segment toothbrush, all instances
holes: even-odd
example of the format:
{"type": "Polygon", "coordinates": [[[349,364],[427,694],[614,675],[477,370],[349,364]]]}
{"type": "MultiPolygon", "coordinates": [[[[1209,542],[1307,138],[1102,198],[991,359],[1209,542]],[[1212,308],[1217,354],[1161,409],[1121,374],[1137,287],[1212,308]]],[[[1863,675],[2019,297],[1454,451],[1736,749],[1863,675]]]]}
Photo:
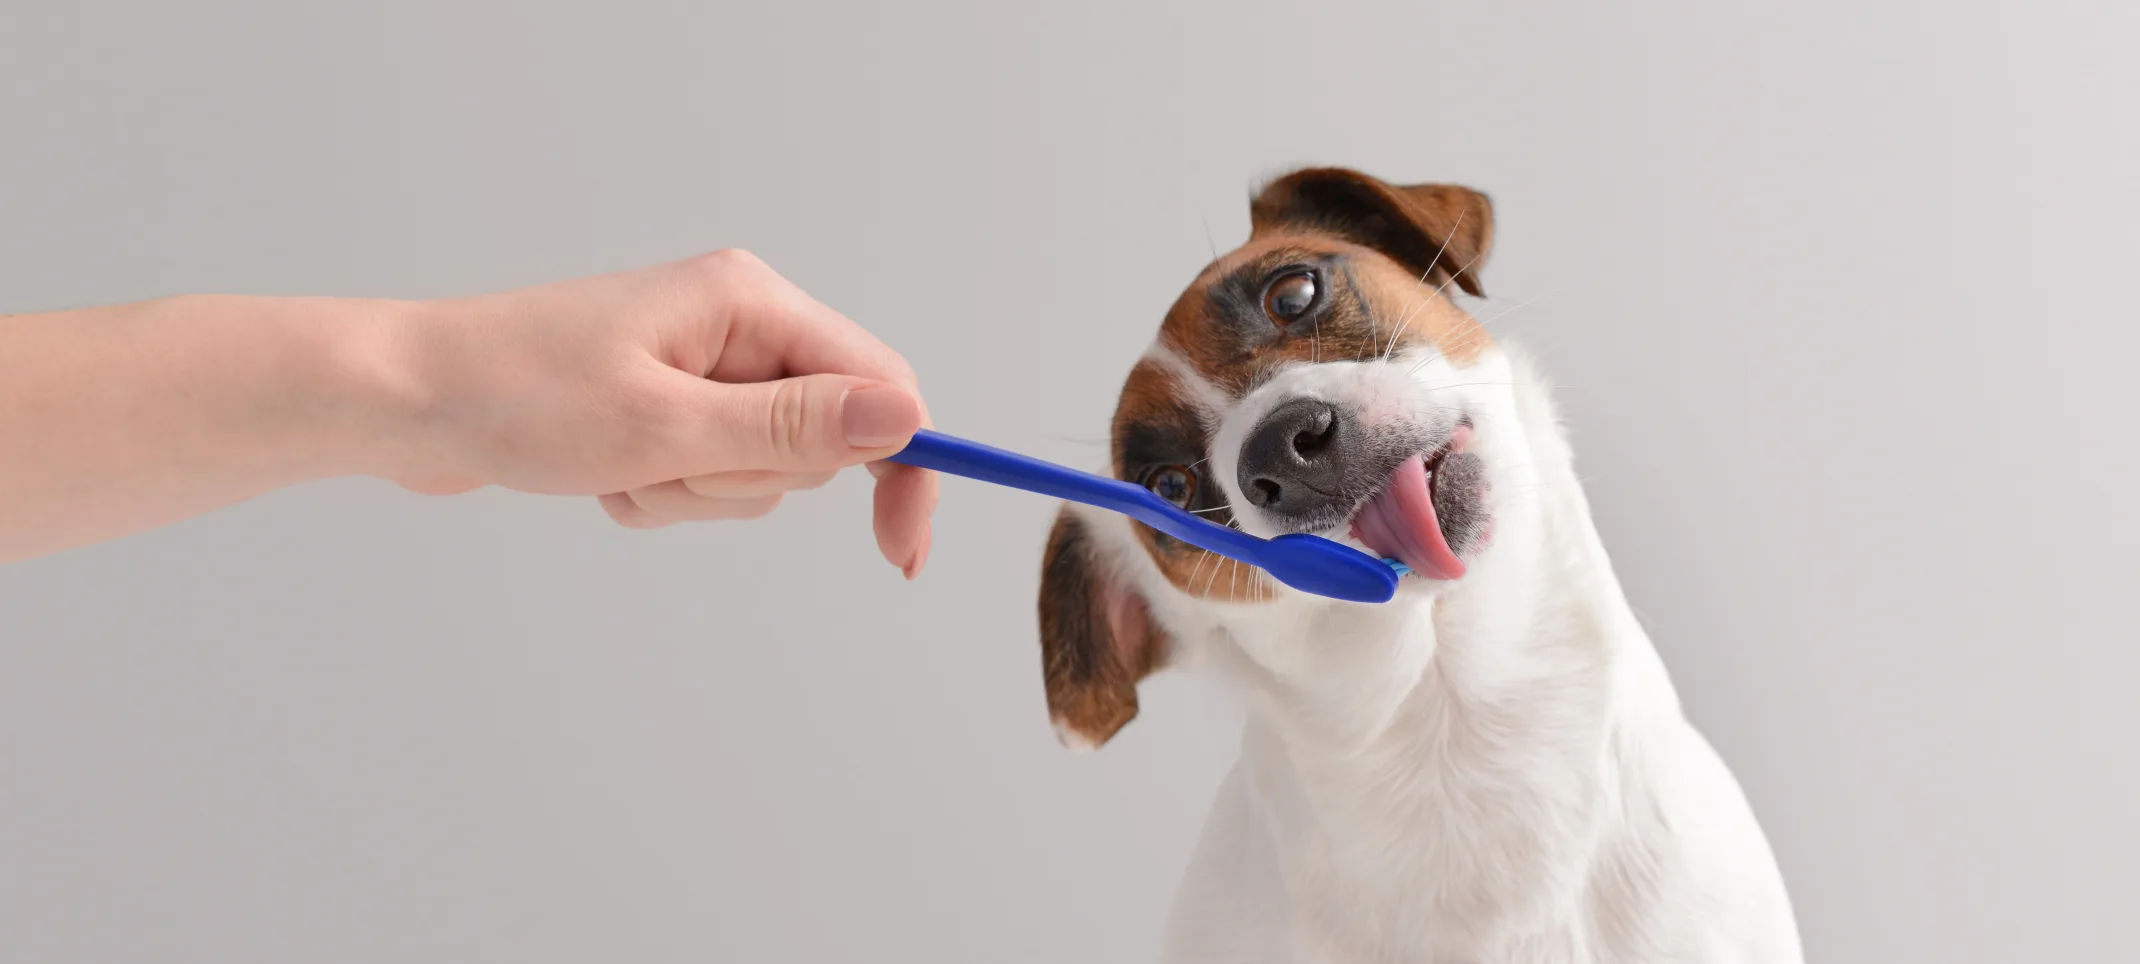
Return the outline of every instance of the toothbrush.
{"type": "Polygon", "coordinates": [[[1194,546],[1261,568],[1282,583],[1305,592],[1348,601],[1375,603],[1390,601],[1407,566],[1393,559],[1380,559],[1323,537],[1302,533],[1286,534],[1267,540],[1201,518],[1167,502],[1145,487],[1077,470],[923,428],[892,461],[1064,499],[1121,513],[1194,546]]]}

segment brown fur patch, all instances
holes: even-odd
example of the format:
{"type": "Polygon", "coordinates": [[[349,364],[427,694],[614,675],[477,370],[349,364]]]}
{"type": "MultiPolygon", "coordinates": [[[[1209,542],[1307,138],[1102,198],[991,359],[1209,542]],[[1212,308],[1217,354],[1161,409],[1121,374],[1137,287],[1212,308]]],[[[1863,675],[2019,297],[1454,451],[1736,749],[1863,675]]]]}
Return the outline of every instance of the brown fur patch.
{"type": "Polygon", "coordinates": [[[1126,450],[1130,441],[1125,430],[1137,425],[1165,423],[1179,430],[1187,437],[1202,438],[1206,430],[1192,390],[1165,367],[1149,360],[1143,360],[1132,368],[1119,395],[1111,441],[1111,456],[1118,475],[1128,466],[1134,454],[1126,450]]]}
{"type": "MultiPolygon", "coordinates": [[[[1217,525],[1233,525],[1231,511],[1219,495],[1224,491],[1208,471],[1209,430],[1192,388],[1169,368],[1145,359],[1130,371],[1119,400],[1111,442],[1116,477],[1143,485],[1149,472],[1158,468],[1178,468],[1190,474],[1196,489],[1186,509],[1217,525]]],[[[1134,523],[1136,534],[1169,582],[1186,594],[1221,601],[1259,601],[1269,598],[1275,590],[1263,573],[1176,540],[1140,523],[1134,523]]]]}
{"type": "Polygon", "coordinates": [[[1275,582],[1262,570],[1171,539],[1140,523],[1135,526],[1138,537],[1167,580],[1183,593],[1199,599],[1221,602],[1251,603],[1268,601],[1276,595],[1275,582]]]}
{"type": "Polygon", "coordinates": [[[1459,366],[1470,366],[1492,343],[1491,336],[1472,314],[1447,297],[1447,283],[1429,283],[1421,280],[1390,260],[1362,259],[1359,271],[1362,290],[1375,305],[1374,313],[1381,322],[1380,336],[1387,345],[1394,332],[1396,346],[1428,346],[1459,366]]]}
{"type": "Polygon", "coordinates": [[[1051,717],[1061,726],[1099,746],[1138,714],[1136,683],[1163,666],[1172,644],[1151,618],[1143,596],[1097,563],[1085,525],[1066,508],[1060,513],[1050,535],[1044,555],[1039,611],[1045,691],[1051,717]]]}

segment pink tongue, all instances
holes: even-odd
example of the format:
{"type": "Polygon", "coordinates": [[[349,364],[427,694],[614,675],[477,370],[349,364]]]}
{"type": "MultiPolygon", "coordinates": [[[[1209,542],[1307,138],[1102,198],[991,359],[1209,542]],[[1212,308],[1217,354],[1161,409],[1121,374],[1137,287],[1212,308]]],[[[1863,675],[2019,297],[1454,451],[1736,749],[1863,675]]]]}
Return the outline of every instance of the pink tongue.
{"type": "Polygon", "coordinates": [[[1422,457],[1415,455],[1397,467],[1387,486],[1364,506],[1353,523],[1353,534],[1373,552],[1396,558],[1427,579],[1452,580],[1462,577],[1466,569],[1447,544],[1438,522],[1422,457]]]}

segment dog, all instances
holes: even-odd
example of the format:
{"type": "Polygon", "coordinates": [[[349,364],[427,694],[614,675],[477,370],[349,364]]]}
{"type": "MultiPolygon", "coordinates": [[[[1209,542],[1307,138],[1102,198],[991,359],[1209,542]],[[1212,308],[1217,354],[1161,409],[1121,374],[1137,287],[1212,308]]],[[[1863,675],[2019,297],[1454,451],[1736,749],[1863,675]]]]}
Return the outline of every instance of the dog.
{"type": "Polygon", "coordinates": [[[1683,714],[1666,669],[1624,597],[1572,466],[1571,449],[1530,362],[1459,306],[1456,295],[1483,296],[1478,273],[1494,238],[1493,207],[1486,195],[1454,184],[1391,184],[1346,168],[1309,168],[1282,176],[1253,194],[1249,240],[1206,266],[1166,314],[1156,339],[1127,376],[1110,431],[1112,472],[1191,512],[1259,536],[1312,532],[1410,566],[1391,602],[1365,605],[1311,596],[1117,515],[1066,503],[1046,539],[1038,609],[1046,701],[1060,740],[1081,751],[1101,746],[1138,713],[1138,682],[1169,666],[1211,667],[1240,683],[1248,708],[1240,758],[1224,781],[1176,897],[1161,948],[1165,961],[1528,964],[1535,962],[1801,962],[1803,950],[1777,861],[1735,777],[1683,714]]]}

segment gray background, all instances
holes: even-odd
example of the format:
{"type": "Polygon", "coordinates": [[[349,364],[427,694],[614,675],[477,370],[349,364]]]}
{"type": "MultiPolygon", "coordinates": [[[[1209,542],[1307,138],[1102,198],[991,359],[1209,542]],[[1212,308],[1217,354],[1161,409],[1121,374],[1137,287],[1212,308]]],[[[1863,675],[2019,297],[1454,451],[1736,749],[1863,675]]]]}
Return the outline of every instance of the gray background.
{"type": "MultiPolygon", "coordinates": [[[[902,349],[921,372],[940,425],[1052,458],[1093,464],[1118,381],[1190,274],[1244,234],[1250,184],[1296,162],[1348,163],[1391,178],[1462,180],[1496,197],[1502,234],[1480,313],[1541,355],[1565,402],[1604,535],[1696,718],[1734,765],[1774,839],[1815,961],[2129,961],[2140,957],[2135,685],[2134,326],[2126,292],[2137,245],[2134,10],[2083,15],[2044,4],[1840,4],[1758,15],[1691,1],[1617,12],[1389,3],[1038,7],[653,3],[35,4],[6,0],[0,32],[0,310],[24,311],[204,290],[423,297],[497,289],[743,245],[902,349]]],[[[1149,687],[1145,717],[1096,758],[1058,752],[1041,708],[1032,604],[1048,504],[949,483],[930,572],[908,586],[869,547],[864,479],[848,478],[760,525],[623,532],[588,501],[489,494],[429,501],[365,480],[305,487],[149,535],[0,569],[0,961],[1147,960],[1170,892],[1235,740],[1238,712],[1213,683],[1173,676],[1149,687]]]]}

